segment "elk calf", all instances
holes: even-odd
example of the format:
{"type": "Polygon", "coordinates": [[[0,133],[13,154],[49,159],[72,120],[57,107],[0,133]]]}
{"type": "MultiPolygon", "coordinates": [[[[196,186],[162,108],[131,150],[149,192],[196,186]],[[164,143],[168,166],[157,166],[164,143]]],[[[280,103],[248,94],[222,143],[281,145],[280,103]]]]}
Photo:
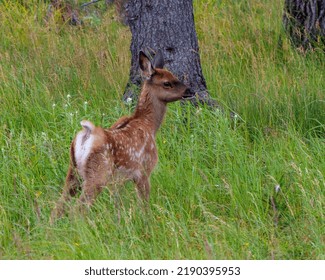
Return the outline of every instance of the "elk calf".
{"type": "Polygon", "coordinates": [[[139,98],[138,104],[133,115],[121,118],[108,129],[97,127],[89,121],[85,120],[81,122],[83,130],[79,132],[72,142],[70,150],[70,164],[62,195],[51,215],[52,220],[61,216],[64,212],[64,206],[71,196],[75,196],[78,190],[81,189],[80,203],[91,205],[104,186],[121,184],[127,180],[131,180],[135,182],[138,194],[144,201],[149,199],[150,188],[149,177],[157,162],[158,158],[155,137],[165,115],[167,103],[178,100],[192,97],[190,90],[171,73],[163,68],[164,64],[162,53],[158,52],[152,64],[144,52],[139,53],[139,63],[141,72],[145,79],[139,98]]]}

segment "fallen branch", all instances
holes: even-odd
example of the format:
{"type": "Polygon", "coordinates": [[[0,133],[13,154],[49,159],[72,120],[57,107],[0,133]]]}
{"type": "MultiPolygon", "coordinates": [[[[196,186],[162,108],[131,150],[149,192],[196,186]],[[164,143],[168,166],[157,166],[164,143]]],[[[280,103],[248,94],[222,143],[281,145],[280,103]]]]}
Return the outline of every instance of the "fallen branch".
{"type": "Polygon", "coordinates": [[[102,0],[92,0],[92,1],[82,4],[81,7],[82,8],[86,7],[92,4],[94,4],[102,0]]]}

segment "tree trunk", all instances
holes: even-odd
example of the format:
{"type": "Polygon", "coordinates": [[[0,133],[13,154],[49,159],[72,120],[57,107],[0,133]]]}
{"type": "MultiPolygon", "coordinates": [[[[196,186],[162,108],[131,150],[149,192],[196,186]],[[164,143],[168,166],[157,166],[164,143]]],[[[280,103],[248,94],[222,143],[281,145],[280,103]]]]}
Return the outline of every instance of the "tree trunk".
{"type": "Polygon", "coordinates": [[[285,3],[283,20],[285,28],[289,34],[289,35],[294,46],[304,51],[318,47],[322,48],[325,52],[325,0],[285,0],[285,3]]]}
{"type": "Polygon", "coordinates": [[[125,6],[127,20],[132,34],[131,51],[132,57],[131,61],[130,76],[124,95],[124,100],[134,99],[135,96],[141,83],[141,78],[139,70],[138,55],[140,50],[146,51],[150,57],[160,49],[163,53],[167,68],[196,93],[199,99],[209,103],[213,103],[209,97],[206,86],[206,83],[202,73],[200,62],[198,42],[195,29],[192,0],[129,0],[125,6]]]}

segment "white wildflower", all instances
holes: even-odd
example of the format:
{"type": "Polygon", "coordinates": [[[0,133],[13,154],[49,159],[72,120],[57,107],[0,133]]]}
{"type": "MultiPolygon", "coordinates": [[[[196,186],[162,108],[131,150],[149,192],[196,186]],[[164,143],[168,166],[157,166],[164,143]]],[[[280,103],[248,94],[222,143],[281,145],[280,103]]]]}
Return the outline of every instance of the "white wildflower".
{"type": "Polygon", "coordinates": [[[275,191],[277,194],[280,190],[280,185],[278,183],[275,187],[275,191]]]}

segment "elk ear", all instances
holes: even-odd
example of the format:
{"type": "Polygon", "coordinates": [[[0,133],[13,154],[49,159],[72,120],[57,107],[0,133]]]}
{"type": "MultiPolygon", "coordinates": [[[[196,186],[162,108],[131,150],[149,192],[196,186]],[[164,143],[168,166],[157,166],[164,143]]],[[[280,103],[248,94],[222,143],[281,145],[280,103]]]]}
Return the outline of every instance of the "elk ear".
{"type": "Polygon", "coordinates": [[[163,69],[164,65],[164,60],[162,51],[159,49],[154,58],[153,63],[153,67],[156,68],[163,69]]]}
{"type": "Polygon", "coordinates": [[[142,74],[146,79],[150,79],[154,72],[154,70],[151,63],[149,58],[146,56],[144,52],[140,51],[139,56],[139,64],[142,74]]]}

